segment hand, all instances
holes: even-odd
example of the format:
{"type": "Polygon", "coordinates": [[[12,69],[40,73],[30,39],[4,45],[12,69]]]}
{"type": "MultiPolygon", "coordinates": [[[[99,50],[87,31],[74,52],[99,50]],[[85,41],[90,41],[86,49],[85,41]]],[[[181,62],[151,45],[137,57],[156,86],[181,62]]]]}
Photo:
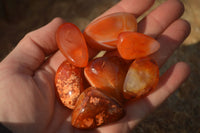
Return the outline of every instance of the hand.
{"type": "MultiPolygon", "coordinates": [[[[42,132],[46,133],[63,132],[84,132],[71,127],[70,118],[71,110],[67,109],[60,104],[56,97],[54,83],[54,79],[55,73],[58,67],[65,58],[58,49],[55,39],[55,33],[59,25],[64,22],[61,18],[56,18],[47,25],[35,31],[28,33],[19,43],[16,47],[0,64],[0,115],[0,122],[16,133],[30,132],[28,133],[38,133],[42,132]]],[[[157,39],[161,45],[161,50],[152,56],[158,63],[161,66],[173,52],[183,41],[188,35],[190,31],[190,25],[184,20],[179,19],[183,13],[184,9],[183,5],[177,0],[168,0],[150,13],[138,23],[139,32],[149,35],[157,39]]],[[[156,90],[146,97],[137,101],[128,104],[126,108],[127,112],[126,116],[121,120],[115,123],[92,130],[89,132],[118,133],[127,132],[130,130],[148,114],[163,102],[171,93],[175,91],[188,76],[190,70],[187,64],[182,62],[179,62],[173,66],[165,73],[161,76],[159,84],[156,90]]],[[[128,12],[133,14],[138,17],[152,6],[154,0],[122,0],[117,4],[102,15],[102,16],[116,12],[128,12]]]]}

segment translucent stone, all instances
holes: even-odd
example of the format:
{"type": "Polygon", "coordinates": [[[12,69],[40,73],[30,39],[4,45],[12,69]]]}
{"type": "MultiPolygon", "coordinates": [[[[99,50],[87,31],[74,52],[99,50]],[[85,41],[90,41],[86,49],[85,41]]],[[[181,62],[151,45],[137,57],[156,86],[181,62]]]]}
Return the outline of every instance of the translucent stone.
{"type": "Polygon", "coordinates": [[[106,95],[97,89],[98,88],[91,87],[89,88],[88,88],[82,93],[78,99],[77,104],[75,108],[72,113],[72,126],[73,126],[80,129],[87,129],[94,128],[107,124],[114,122],[122,118],[125,114],[124,110],[118,102],[111,98],[106,95]]]}
{"type": "Polygon", "coordinates": [[[123,83],[128,69],[128,65],[120,58],[115,56],[113,57],[109,56],[111,57],[103,57],[97,58],[89,62],[88,66],[86,68],[85,66],[84,73],[86,78],[91,85],[92,86],[100,89],[109,95],[115,98],[121,102],[123,101],[123,97],[122,93],[123,83]]]}
{"type": "Polygon", "coordinates": [[[119,35],[118,40],[117,46],[119,53],[120,54],[122,58],[130,60],[131,59],[133,59],[145,57],[157,51],[160,47],[160,45],[158,41],[157,41],[153,38],[148,36],[141,33],[133,32],[124,32],[119,35]]]}
{"type": "Polygon", "coordinates": [[[114,13],[109,15],[108,15],[95,20],[89,24],[86,28],[84,32],[84,35],[88,44],[92,47],[98,49],[115,49],[118,35],[122,32],[129,31],[136,31],[137,29],[137,23],[136,18],[132,15],[134,14],[126,13],[114,13]]]}
{"type": "Polygon", "coordinates": [[[79,96],[83,90],[83,83],[81,75],[81,68],[76,67],[73,65],[72,65],[66,61],[59,66],[59,67],[56,73],[55,80],[56,89],[58,93],[58,95],[62,103],[67,107],[74,110],[76,102],[79,96]]]}
{"type": "Polygon", "coordinates": [[[56,38],[57,44],[59,48],[62,53],[67,59],[70,63],[78,67],[84,67],[87,65],[88,61],[88,50],[84,37],[79,29],[74,24],[70,23],[63,23],[58,29],[56,33],[56,38]]]}
{"type": "Polygon", "coordinates": [[[131,65],[128,71],[124,82],[123,89],[123,93],[125,98],[127,99],[134,98],[138,98],[147,94],[153,89],[157,86],[159,79],[159,70],[158,65],[148,58],[144,59],[136,59],[131,65]]]}

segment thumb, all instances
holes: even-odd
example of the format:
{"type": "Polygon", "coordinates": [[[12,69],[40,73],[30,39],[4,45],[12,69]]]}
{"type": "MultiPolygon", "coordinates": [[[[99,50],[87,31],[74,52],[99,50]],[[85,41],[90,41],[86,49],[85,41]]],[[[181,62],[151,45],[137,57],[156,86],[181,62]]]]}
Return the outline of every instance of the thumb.
{"type": "Polygon", "coordinates": [[[48,24],[37,30],[31,32],[25,35],[25,36],[18,44],[15,48],[2,62],[9,64],[12,64],[12,67],[18,70],[22,70],[22,72],[26,72],[27,73],[32,74],[34,70],[36,70],[44,61],[46,56],[48,56],[55,52],[58,48],[56,42],[55,36],[57,28],[64,22],[61,18],[55,18],[48,24]]]}

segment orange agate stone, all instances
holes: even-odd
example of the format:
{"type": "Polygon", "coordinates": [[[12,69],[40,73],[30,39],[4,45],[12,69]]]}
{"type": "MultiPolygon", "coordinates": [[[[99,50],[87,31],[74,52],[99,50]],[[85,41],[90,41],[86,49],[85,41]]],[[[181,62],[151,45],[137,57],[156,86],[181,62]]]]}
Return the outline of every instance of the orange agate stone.
{"type": "Polygon", "coordinates": [[[117,44],[118,36],[121,32],[130,31],[137,31],[137,23],[136,19],[132,14],[128,13],[113,13],[115,14],[108,15],[106,16],[93,21],[87,26],[84,32],[84,36],[87,42],[92,48],[99,49],[115,49],[117,44]]]}
{"type": "Polygon", "coordinates": [[[59,67],[56,73],[55,80],[55,85],[60,99],[63,104],[67,107],[74,110],[76,102],[79,96],[83,90],[83,83],[81,75],[81,69],[71,64],[66,61],[64,61],[59,67]]]}
{"type": "Polygon", "coordinates": [[[141,33],[133,32],[124,32],[119,35],[118,40],[117,46],[119,53],[120,54],[122,58],[130,60],[130,59],[134,59],[144,57],[149,55],[157,51],[160,47],[160,45],[158,41],[157,41],[153,38],[149,36],[145,35],[141,33]]]}
{"type": "Polygon", "coordinates": [[[128,99],[134,98],[138,98],[147,94],[148,93],[157,86],[159,79],[159,69],[157,64],[153,61],[148,58],[144,58],[146,59],[136,59],[131,65],[128,71],[124,82],[123,89],[123,93],[125,98],[128,99]]]}
{"type": "Polygon", "coordinates": [[[121,58],[114,56],[110,57],[103,57],[97,58],[93,60],[90,62],[89,63],[87,67],[85,67],[84,72],[86,78],[91,85],[92,86],[98,88],[108,95],[113,97],[122,103],[123,102],[123,98],[122,91],[124,81],[128,68],[128,66],[121,58]]]}
{"type": "Polygon", "coordinates": [[[82,93],[78,99],[77,104],[77,105],[73,111],[72,114],[72,126],[73,126],[80,129],[89,129],[94,128],[107,124],[114,122],[122,118],[125,114],[123,107],[116,101],[103,93],[99,90],[97,88],[91,87],[89,88],[88,88],[82,93]]]}
{"type": "Polygon", "coordinates": [[[88,49],[84,38],[80,30],[74,24],[70,23],[63,23],[58,29],[56,33],[56,40],[59,48],[62,53],[67,59],[70,63],[78,67],[84,67],[87,65],[88,61],[88,49]]]}

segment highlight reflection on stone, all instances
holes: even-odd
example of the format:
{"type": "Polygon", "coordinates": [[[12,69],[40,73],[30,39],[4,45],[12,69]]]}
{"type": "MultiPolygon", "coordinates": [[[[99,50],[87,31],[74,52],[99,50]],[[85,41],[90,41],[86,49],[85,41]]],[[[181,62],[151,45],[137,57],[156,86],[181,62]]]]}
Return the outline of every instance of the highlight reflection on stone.
{"type": "Polygon", "coordinates": [[[131,65],[127,73],[124,83],[123,89],[124,97],[127,99],[134,98],[138,98],[146,94],[156,87],[158,83],[159,79],[159,69],[157,64],[153,61],[148,58],[144,58],[146,59],[136,59],[131,65]]]}
{"type": "Polygon", "coordinates": [[[116,121],[122,118],[125,114],[124,110],[120,104],[118,102],[111,98],[106,95],[98,89],[93,87],[89,87],[91,88],[88,88],[79,96],[76,107],[75,108],[73,111],[72,116],[72,125],[77,128],[84,129],[95,128],[102,125],[111,123],[116,121]]]}
{"type": "Polygon", "coordinates": [[[85,67],[84,72],[85,76],[90,84],[91,84],[91,86],[98,88],[108,95],[113,97],[119,101],[121,103],[123,103],[123,99],[122,90],[124,81],[128,68],[128,66],[126,62],[120,58],[115,56],[111,56],[107,57],[100,57],[90,61],[87,67],[85,67]]]}
{"type": "Polygon", "coordinates": [[[67,107],[74,110],[77,99],[83,90],[83,84],[81,74],[81,69],[77,67],[74,66],[66,61],[59,66],[59,67],[56,74],[55,81],[56,88],[60,99],[63,104],[67,107]]]}

